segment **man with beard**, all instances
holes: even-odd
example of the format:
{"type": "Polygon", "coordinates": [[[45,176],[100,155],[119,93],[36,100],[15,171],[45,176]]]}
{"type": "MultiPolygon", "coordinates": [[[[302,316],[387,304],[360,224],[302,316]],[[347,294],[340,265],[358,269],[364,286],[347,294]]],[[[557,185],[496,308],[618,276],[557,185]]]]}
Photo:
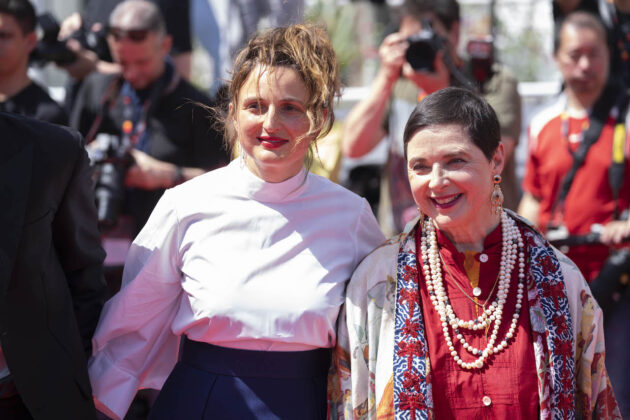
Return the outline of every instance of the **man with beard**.
{"type": "Polygon", "coordinates": [[[616,86],[610,73],[610,53],[603,24],[594,16],[586,12],[574,12],[567,16],[558,30],[555,43],[555,59],[564,81],[564,89],[557,102],[534,117],[530,125],[529,153],[523,185],[524,195],[518,211],[550,236],[551,232],[573,235],[589,234],[593,225],[602,225],[600,243],[568,247],[567,253],[590,283],[593,293],[605,311],[606,363],[623,416],[630,415],[630,388],[626,373],[630,359],[627,347],[630,342],[630,329],[626,323],[630,313],[630,288],[624,292],[596,294],[604,284],[619,284],[619,275],[608,275],[612,255],[622,255],[614,247],[630,235],[630,222],[620,217],[628,209],[630,198],[630,171],[626,168],[627,146],[628,97],[626,90],[616,86]]]}

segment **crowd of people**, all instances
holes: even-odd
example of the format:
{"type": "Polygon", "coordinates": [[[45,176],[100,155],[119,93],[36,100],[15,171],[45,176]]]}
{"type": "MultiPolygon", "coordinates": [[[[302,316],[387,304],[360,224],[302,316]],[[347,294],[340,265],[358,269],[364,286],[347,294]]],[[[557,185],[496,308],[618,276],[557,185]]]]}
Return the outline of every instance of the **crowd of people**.
{"type": "Polygon", "coordinates": [[[302,22],[304,2],[236,1],[243,24],[239,41],[226,42],[221,2],[150,0],[87,1],[84,10],[63,20],[56,40],[39,40],[36,27],[46,25],[29,0],[0,0],[0,190],[0,419],[291,419],[630,418],[630,327],[630,217],[630,140],[630,6],[626,0],[554,1],[554,59],[562,79],[562,89],[552,103],[524,122],[515,72],[496,60],[491,36],[462,56],[458,53],[462,18],[457,0],[405,0],[392,5],[393,32],[385,36],[378,50],[380,65],[366,95],[344,117],[339,144],[343,157],[359,158],[386,141],[387,160],[380,174],[379,205],[310,170],[317,159],[318,143],[331,133],[342,88],[337,54],[323,25],[302,22]],[[206,93],[191,83],[191,27],[216,58],[213,75],[221,74],[206,93]],[[51,61],[69,74],[64,104],[59,104],[28,73],[33,57],[51,61]],[[527,155],[522,185],[516,177],[515,152],[523,125],[527,126],[527,155]],[[263,15],[268,17],[268,29],[255,30],[263,15]]]}

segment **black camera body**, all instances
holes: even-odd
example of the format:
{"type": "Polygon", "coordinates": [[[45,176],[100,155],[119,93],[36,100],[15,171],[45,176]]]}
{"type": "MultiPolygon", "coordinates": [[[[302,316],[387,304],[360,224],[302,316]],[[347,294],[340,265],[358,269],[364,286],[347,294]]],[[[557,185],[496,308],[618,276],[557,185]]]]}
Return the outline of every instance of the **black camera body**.
{"type": "Polygon", "coordinates": [[[73,62],[77,59],[76,54],[66,47],[65,42],[58,40],[58,36],[60,28],[59,23],[51,13],[47,12],[38,16],[38,23],[42,30],[42,36],[31,54],[30,58],[33,63],[42,66],[50,62],[54,62],[58,64],[69,64],[73,62]]]}
{"type": "Polygon", "coordinates": [[[93,145],[88,149],[91,163],[95,169],[95,193],[98,221],[100,230],[107,230],[115,227],[124,202],[125,190],[124,182],[127,170],[134,161],[129,151],[131,146],[126,138],[111,134],[99,133],[95,139],[93,145]]]}
{"type": "Polygon", "coordinates": [[[422,20],[422,29],[416,33],[406,38],[409,45],[406,51],[405,56],[406,60],[415,71],[421,71],[434,72],[435,68],[434,63],[437,52],[443,48],[444,43],[443,38],[433,31],[430,20],[422,20]]]}
{"type": "MultiPolygon", "coordinates": [[[[61,65],[73,63],[77,58],[76,54],[66,46],[66,40],[59,40],[58,36],[60,29],[59,21],[48,11],[38,16],[38,24],[42,31],[42,35],[32,53],[30,58],[33,63],[39,66],[43,66],[50,62],[61,65]]],[[[99,58],[111,61],[111,57],[107,43],[105,27],[96,32],[82,27],[73,33],[69,38],[77,40],[82,47],[95,52],[99,58]]]]}

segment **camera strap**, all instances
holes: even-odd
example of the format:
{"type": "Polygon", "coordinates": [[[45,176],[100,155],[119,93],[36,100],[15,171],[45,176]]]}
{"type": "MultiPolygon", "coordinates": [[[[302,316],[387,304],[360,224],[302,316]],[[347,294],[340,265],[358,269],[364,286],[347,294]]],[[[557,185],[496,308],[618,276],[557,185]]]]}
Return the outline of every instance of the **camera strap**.
{"type": "Polygon", "coordinates": [[[149,142],[149,122],[155,106],[158,102],[160,97],[168,94],[175,89],[181,78],[172,64],[167,61],[164,72],[160,77],[147,92],[139,92],[133,89],[129,83],[124,82],[122,86],[121,91],[123,106],[123,115],[124,119],[122,129],[123,135],[129,136],[131,144],[141,151],[148,152],[149,142]]]}
{"type": "MultiPolygon", "coordinates": [[[[564,203],[577,172],[584,163],[588,152],[593,144],[597,142],[615,104],[617,110],[615,132],[620,123],[625,134],[625,115],[628,103],[628,94],[618,96],[618,86],[608,84],[595,104],[589,117],[589,122],[588,127],[583,133],[583,137],[576,151],[572,153],[573,159],[572,166],[563,179],[551,211],[552,221],[557,223],[561,221],[564,207],[564,203]]],[[[612,165],[611,168],[615,166],[615,185],[619,184],[619,189],[623,180],[623,172],[621,172],[620,183],[616,181],[618,176],[619,166],[612,165]]],[[[625,167],[625,162],[623,158],[619,164],[625,167]]],[[[618,190],[614,195],[617,202],[618,190]]],[[[610,186],[614,189],[613,182],[610,186]]]]}
{"type": "Polygon", "coordinates": [[[100,110],[94,119],[85,137],[85,143],[88,144],[94,140],[102,123],[105,114],[109,113],[113,107],[117,98],[119,95],[124,79],[121,77],[116,77],[107,87],[105,94],[101,100],[100,110]]]}

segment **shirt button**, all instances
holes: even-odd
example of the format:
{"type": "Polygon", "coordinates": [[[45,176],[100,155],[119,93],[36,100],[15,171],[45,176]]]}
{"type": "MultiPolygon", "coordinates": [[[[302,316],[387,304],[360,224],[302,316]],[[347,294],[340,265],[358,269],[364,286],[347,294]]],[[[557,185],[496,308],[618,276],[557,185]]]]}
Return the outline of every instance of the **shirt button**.
{"type": "Polygon", "coordinates": [[[482,253],[481,255],[480,253],[479,260],[484,263],[488,261],[488,255],[484,253],[482,253]]]}
{"type": "Polygon", "coordinates": [[[492,402],[490,397],[488,396],[484,396],[482,399],[483,404],[486,406],[490,406],[492,402]]]}

